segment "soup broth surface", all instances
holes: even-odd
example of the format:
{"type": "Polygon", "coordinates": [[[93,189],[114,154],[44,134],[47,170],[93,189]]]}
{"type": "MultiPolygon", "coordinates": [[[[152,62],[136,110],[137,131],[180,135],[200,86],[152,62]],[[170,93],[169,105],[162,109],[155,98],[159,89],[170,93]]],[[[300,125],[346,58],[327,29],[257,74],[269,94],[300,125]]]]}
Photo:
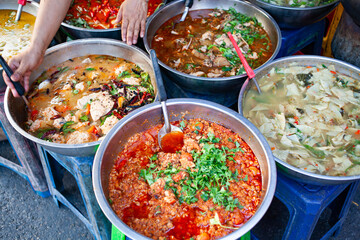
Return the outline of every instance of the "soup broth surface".
{"type": "Polygon", "coordinates": [[[274,156],[283,161],[304,170],[319,174],[336,176],[359,175],[360,171],[360,88],[359,80],[336,71],[335,67],[331,65],[305,66],[298,66],[294,64],[283,68],[278,67],[271,70],[269,74],[258,80],[262,91],[260,96],[255,89],[251,89],[245,96],[243,107],[244,116],[248,118],[257,126],[267,139],[272,149],[274,156]]]}
{"type": "Polygon", "coordinates": [[[0,10],[0,53],[4,58],[7,62],[11,57],[16,55],[29,45],[34,25],[36,17],[26,12],[22,12],[20,20],[15,23],[16,11],[12,10],[0,10]]]}
{"type": "Polygon", "coordinates": [[[165,22],[157,31],[152,41],[151,46],[156,52],[159,59],[167,65],[179,71],[196,76],[207,77],[226,77],[244,74],[245,71],[237,54],[230,40],[227,35],[227,32],[231,32],[238,45],[245,56],[250,66],[254,69],[260,66],[270,58],[274,51],[273,46],[268,35],[256,18],[247,16],[238,12],[234,8],[228,10],[214,9],[190,11],[184,22],[180,22],[181,15],[178,15],[165,22]]]}
{"type": "Polygon", "coordinates": [[[89,55],[70,59],[45,71],[33,84],[27,96],[29,101],[27,128],[29,133],[44,140],[58,143],[77,144],[96,141],[109,132],[114,125],[129,112],[154,100],[154,90],[148,73],[143,71],[138,65],[123,59],[105,55],[89,55]]]}

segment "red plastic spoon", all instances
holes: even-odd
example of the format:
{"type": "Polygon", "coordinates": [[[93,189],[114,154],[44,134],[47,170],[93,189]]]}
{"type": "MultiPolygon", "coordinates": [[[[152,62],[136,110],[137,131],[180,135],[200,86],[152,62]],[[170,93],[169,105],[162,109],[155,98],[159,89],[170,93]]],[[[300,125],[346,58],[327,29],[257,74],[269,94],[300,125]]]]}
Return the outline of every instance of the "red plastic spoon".
{"type": "Polygon", "coordinates": [[[255,74],[254,72],[247,62],[246,58],[244,56],[239,48],[237,43],[230,32],[227,32],[227,34],[231,41],[241,61],[248,76],[248,79],[251,80],[251,79],[253,80],[258,91],[261,95],[261,90],[255,78],[255,74]]]}

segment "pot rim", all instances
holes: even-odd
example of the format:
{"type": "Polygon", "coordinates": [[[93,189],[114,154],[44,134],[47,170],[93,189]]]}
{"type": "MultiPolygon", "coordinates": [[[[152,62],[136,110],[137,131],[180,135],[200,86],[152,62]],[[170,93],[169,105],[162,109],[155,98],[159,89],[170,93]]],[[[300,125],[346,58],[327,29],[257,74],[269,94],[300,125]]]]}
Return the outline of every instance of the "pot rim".
{"type": "MultiPolygon", "coordinates": [[[[358,180],[360,179],[360,175],[342,176],[335,176],[323,175],[310,172],[303,170],[292,165],[273,156],[277,163],[292,171],[319,181],[320,182],[314,182],[311,184],[318,185],[327,182],[330,184],[335,181],[338,182],[346,182],[358,180]]],[[[309,60],[309,65],[316,65],[314,64],[310,64],[312,60],[321,60],[329,63],[330,64],[337,64],[354,72],[360,73],[360,68],[346,62],[336,59],[326,57],[322,56],[312,55],[298,55],[296,56],[289,56],[280,58],[272,62],[268,65],[266,67],[269,71],[276,65],[279,63],[283,63],[287,62],[289,64],[298,60],[309,60]]],[[[249,83],[248,79],[241,88],[238,100],[238,111],[242,117],[243,115],[243,109],[242,104],[245,91],[249,83]]],[[[258,79],[262,77],[254,76],[258,79]]]]}
{"type": "MultiPolygon", "coordinates": [[[[238,4],[246,5],[255,9],[262,14],[272,22],[275,28],[277,35],[277,46],[274,51],[271,57],[259,67],[253,70],[256,72],[260,70],[265,66],[273,61],[279,52],[281,47],[282,41],[281,42],[282,37],[280,28],[277,23],[271,15],[261,8],[253,4],[247,2],[239,1],[238,4]]],[[[199,77],[181,72],[168,66],[159,59],[158,60],[159,64],[164,68],[169,71],[181,76],[182,77],[191,78],[198,81],[207,81],[211,82],[224,81],[229,81],[233,80],[247,77],[246,73],[229,77],[219,77],[215,78],[199,77]]],[[[143,39],[146,50],[149,53],[151,49],[149,44],[147,40],[148,29],[151,23],[160,12],[165,11],[169,8],[178,3],[184,0],[176,0],[164,6],[161,10],[154,13],[149,21],[146,25],[145,35],[143,39]]],[[[156,29],[158,30],[161,26],[156,29]]],[[[203,0],[201,1],[207,1],[203,0]]],[[[202,0],[197,0],[200,1],[202,0]]]]}
{"type": "MultiPolygon", "coordinates": [[[[168,106],[181,104],[204,105],[213,109],[227,114],[228,115],[237,119],[250,129],[261,144],[268,160],[269,176],[269,180],[267,186],[267,190],[258,209],[248,222],[247,222],[237,230],[221,238],[223,240],[231,240],[236,239],[247,233],[249,231],[259,222],[268,209],[275,194],[277,176],[275,162],[270,148],[265,138],[255,126],[248,120],[238,113],[219,104],[205,100],[184,98],[179,98],[175,99],[168,99],[166,102],[168,106]]],[[[93,181],[93,186],[96,198],[102,211],[112,224],[125,234],[133,239],[142,240],[148,240],[150,239],[132,229],[123,222],[115,213],[109,204],[105,196],[101,181],[101,166],[103,154],[104,154],[108,144],[111,140],[122,127],[147,110],[157,109],[161,108],[160,102],[154,102],[134,111],[125,117],[113,128],[113,133],[106,135],[104,140],[100,145],[95,155],[92,169],[93,181]]]]}

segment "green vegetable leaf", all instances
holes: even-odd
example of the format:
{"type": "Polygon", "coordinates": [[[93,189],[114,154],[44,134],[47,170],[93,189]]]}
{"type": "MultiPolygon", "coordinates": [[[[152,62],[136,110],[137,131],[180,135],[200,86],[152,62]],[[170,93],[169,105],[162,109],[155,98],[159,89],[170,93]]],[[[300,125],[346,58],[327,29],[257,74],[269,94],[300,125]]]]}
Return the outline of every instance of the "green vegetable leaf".
{"type": "Polygon", "coordinates": [[[76,131],[75,130],[75,129],[69,127],[75,123],[74,121],[68,121],[65,123],[64,124],[60,129],[60,132],[63,132],[65,134],[72,132],[76,131]]]}

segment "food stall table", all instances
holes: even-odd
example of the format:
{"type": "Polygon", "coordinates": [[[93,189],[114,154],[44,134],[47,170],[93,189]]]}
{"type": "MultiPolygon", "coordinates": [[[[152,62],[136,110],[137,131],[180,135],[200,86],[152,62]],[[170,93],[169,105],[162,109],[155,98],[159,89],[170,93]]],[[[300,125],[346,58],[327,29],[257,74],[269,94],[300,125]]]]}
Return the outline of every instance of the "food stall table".
{"type": "MultiPolygon", "coordinates": [[[[291,179],[278,171],[277,184],[275,195],[287,208],[289,212],[289,219],[285,230],[281,238],[285,240],[296,239],[310,239],[321,215],[327,207],[332,210],[331,215],[328,222],[333,226],[320,238],[324,240],[338,235],[348,213],[352,200],[359,185],[360,181],[336,185],[332,185],[320,186],[304,184],[295,180],[291,179]]],[[[279,223],[281,221],[272,221],[271,227],[280,228],[279,223]]],[[[253,232],[252,239],[260,239],[253,232]]],[[[264,228],[260,221],[259,226],[264,228]]]]}
{"type": "MultiPolygon", "coordinates": [[[[46,197],[50,196],[50,194],[45,178],[43,170],[37,156],[35,156],[35,151],[32,150],[31,144],[33,143],[29,141],[22,136],[12,127],[10,123],[6,117],[4,110],[4,92],[0,92],[0,124],[19,161],[20,165],[13,162],[3,157],[0,157],[0,165],[8,168],[12,170],[28,181],[33,189],[35,193],[42,197],[46,197]]],[[[35,148],[34,144],[33,147],[35,148]]]]}
{"type": "Polygon", "coordinates": [[[67,156],[45,150],[42,146],[38,146],[38,149],[41,161],[49,187],[50,192],[56,205],[59,206],[59,202],[66,206],[83,222],[96,239],[110,239],[110,231],[111,225],[101,210],[96,200],[92,184],[92,167],[94,158],[93,156],[85,157],[79,157],[67,156]],[[55,179],[57,169],[53,169],[51,166],[53,162],[51,161],[55,161],[58,163],[65,169],[72,174],[75,179],[83,201],[87,213],[87,217],[82,214],[61,192],[62,188],[62,182],[55,184],[60,179],[55,179]]]}

